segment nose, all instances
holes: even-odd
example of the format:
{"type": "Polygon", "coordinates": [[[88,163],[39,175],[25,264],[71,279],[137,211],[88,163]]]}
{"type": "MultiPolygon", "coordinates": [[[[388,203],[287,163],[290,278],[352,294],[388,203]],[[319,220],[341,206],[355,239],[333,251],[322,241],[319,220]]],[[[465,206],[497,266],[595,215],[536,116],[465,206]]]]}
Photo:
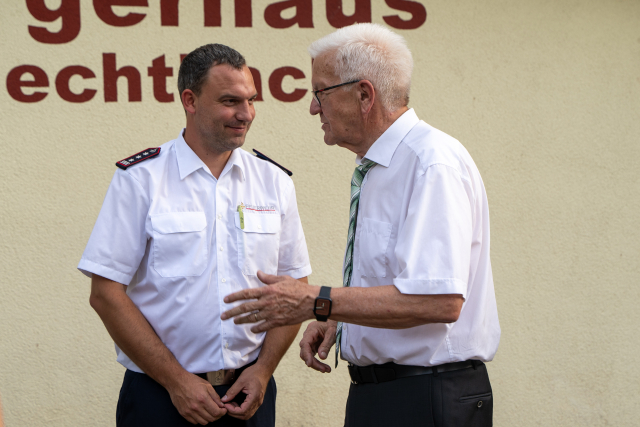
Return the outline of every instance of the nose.
{"type": "Polygon", "coordinates": [[[236,112],[236,120],[244,122],[252,122],[255,115],[255,109],[253,105],[248,102],[250,101],[244,101],[246,102],[239,103],[236,112]]]}
{"type": "Polygon", "coordinates": [[[319,104],[315,98],[315,97],[312,96],[312,98],[309,111],[311,115],[315,115],[320,113],[322,110],[319,104]]]}

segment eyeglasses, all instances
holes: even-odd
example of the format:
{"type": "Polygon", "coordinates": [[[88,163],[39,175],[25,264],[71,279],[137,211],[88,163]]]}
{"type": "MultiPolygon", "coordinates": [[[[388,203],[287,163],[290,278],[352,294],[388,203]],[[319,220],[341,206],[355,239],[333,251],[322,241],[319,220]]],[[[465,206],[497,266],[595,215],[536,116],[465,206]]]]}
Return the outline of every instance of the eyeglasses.
{"type": "Polygon", "coordinates": [[[321,107],[321,103],[318,94],[325,91],[336,88],[346,85],[356,83],[360,81],[361,80],[354,80],[352,81],[328,87],[323,89],[312,91],[316,100],[318,103],[319,107],[321,107]]]}

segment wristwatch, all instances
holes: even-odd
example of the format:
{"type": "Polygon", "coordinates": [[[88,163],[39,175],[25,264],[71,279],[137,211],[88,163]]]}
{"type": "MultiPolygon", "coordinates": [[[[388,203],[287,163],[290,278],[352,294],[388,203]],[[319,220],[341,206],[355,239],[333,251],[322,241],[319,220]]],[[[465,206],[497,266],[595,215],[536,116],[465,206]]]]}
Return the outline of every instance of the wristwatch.
{"type": "Polygon", "coordinates": [[[318,297],[315,299],[314,310],[313,309],[317,321],[326,322],[331,313],[332,303],[330,296],[331,288],[326,286],[322,286],[319,293],[318,297]]]}

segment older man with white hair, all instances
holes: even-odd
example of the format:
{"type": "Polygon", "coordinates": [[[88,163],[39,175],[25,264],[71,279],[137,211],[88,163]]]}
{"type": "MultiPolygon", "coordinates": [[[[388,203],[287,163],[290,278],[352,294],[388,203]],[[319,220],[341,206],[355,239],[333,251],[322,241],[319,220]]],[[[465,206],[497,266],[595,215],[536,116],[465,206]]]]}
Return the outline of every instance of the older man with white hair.
{"type": "Polygon", "coordinates": [[[349,225],[343,272],[343,287],[312,286],[285,276],[258,275],[268,287],[241,291],[225,298],[225,302],[256,298],[222,314],[224,320],[235,316],[235,323],[261,322],[251,328],[257,332],[314,318],[301,341],[301,358],[312,368],[325,373],[332,369],[314,357],[326,359],[332,345],[336,343],[336,365],[339,353],[348,363],[352,382],[347,403],[345,426],[491,426],[493,408],[492,391],[485,364],[496,354],[500,336],[489,251],[489,216],[486,192],[478,170],[466,149],[455,139],[420,120],[408,106],[413,58],[402,37],[376,24],[357,24],[337,31],[313,43],[309,48],[313,61],[311,115],[320,115],[325,143],[346,148],[358,155],[352,181],[349,225]]]}

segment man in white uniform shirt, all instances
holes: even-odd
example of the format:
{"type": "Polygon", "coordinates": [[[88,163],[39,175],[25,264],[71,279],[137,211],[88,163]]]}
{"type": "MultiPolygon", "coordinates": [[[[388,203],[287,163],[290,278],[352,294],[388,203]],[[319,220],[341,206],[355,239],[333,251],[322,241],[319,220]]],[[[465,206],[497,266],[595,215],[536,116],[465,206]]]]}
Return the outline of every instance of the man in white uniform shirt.
{"type": "Polygon", "coordinates": [[[345,426],[408,426],[427,425],[459,427],[492,425],[492,392],[485,364],[493,358],[498,346],[500,334],[489,253],[489,215],[486,193],[478,169],[464,147],[452,137],[419,120],[414,110],[407,108],[413,60],[403,38],[376,24],[357,24],[339,30],[313,43],[309,48],[313,61],[312,83],[314,94],[309,113],[320,116],[326,144],[344,147],[355,153],[357,166],[351,182],[351,206],[342,288],[314,287],[288,277],[259,273],[260,280],[272,286],[238,292],[224,299],[229,303],[244,299],[258,298],[224,313],[223,320],[235,316],[235,324],[255,323],[255,315],[237,315],[255,311],[263,321],[251,329],[256,332],[317,317],[308,327],[301,342],[301,357],[308,366],[325,373],[332,369],[315,358],[326,359],[337,337],[342,359],[348,361],[351,384],[345,415],[345,426]]]}
{"type": "Polygon", "coordinates": [[[220,321],[220,313],[234,306],[223,302],[223,296],[238,290],[265,286],[255,277],[258,270],[305,280],[311,271],[292,180],[279,168],[240,149],[255,115],[253,103],[257,95],[252,77],[242,55],[227,46],[212,44],[200,47],[185,57],[180,68],[178,83],[187,123],[176,139],[120,161],[78,269],[92,278],[91,302],[115,342],[119,362],[127,368],[116,411],[117,426],[175,426],[196,424],[222,426],[274,426],[276,389],[272,374],[296,334],[300,325],[285,326],[255,334],[247,326],[220,321]]]}

